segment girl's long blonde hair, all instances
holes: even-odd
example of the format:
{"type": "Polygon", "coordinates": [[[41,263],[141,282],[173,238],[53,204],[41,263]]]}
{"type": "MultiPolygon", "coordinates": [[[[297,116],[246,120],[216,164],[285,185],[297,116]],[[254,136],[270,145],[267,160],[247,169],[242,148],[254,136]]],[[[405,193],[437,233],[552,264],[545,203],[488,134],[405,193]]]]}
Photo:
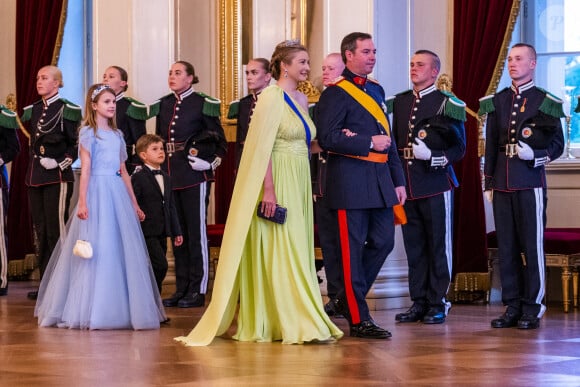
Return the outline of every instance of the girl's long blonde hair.
{"type": "MultiPolygon", "coordinates": [[[[88,126],[92,128],[96,137],[97,133],[96,111],[93,107],[93,103],[97,103],[101,96],[106,93],[110,93],[115,98],[115,94],[112,88],[105,84],[99,83],[91,86],[88,91],[86,98],[85,107],[84,126],[88,126]]],[[[112,129],[117,130],[116,119],[116,113],[114,116],[108,119],[108,124],[112,129]]]]}

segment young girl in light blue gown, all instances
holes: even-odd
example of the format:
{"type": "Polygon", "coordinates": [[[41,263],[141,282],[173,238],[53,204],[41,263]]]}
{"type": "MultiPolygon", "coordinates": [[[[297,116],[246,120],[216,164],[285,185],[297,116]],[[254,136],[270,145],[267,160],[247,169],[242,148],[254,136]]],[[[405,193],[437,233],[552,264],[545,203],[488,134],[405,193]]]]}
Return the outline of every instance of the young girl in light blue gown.
{"type": "Polygon", "coordinates": [[[81,329],[157,329],[166,318],[157,287],[139,222],[144,216],[136,201],[125,165],[127,154],[122,132],[115,128],[115,95],[111,88],[103,84],[96,84],[89,89],[86,102],[84,126],[79,131],[79,156],[81,160],[81,175],[79,187],[79,198],[74,217],[68,222],[66,235],[61,238],[54,251],[40,285],[35,312],[40,326],[54,326],[81,329]],[[92,244],[93,256],[87,259],[74,255],[73,248],[77,239],[87,240],[92,244]]]}

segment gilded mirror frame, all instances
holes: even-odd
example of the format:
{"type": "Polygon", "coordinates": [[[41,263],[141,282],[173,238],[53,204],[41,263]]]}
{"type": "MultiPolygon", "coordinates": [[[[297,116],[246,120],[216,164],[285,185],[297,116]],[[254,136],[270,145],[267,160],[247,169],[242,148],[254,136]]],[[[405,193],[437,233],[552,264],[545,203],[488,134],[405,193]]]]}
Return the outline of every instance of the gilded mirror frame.
{"type": "Polygon", "coordinates": [[[219,91],[221,102],[221,118],[228,141],[235,141],[235,120],[231,120],[227,119],[227,111],[230,102],[240,97],[241,49],[241,37],[240,6],[241,0],[219,0],[218,22],[219,28],[219,91]]]}

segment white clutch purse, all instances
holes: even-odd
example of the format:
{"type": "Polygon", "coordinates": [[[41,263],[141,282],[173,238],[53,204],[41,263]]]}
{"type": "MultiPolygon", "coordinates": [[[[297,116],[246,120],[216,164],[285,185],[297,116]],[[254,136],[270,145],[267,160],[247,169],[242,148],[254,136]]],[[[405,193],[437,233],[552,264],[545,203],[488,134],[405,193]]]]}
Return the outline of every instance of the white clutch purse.
{"type": "Polygon", "coordinates": [[[73,248],[73,254],[81,258],[88,259],[90,259],[93,255],[93,250],[90,242],[85,240],[79,240],[81,239],[77,240],[73,248]]]}

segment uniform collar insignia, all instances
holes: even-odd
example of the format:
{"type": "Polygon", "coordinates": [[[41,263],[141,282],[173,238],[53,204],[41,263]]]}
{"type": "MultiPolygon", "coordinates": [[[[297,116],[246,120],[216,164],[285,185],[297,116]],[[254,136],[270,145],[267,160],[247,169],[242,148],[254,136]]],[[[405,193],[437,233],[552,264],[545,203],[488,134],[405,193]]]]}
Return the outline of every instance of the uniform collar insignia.
{"type": "Polygon", "coordinates": [[[363,86],[365,85],[367,80],[366,77],[363,77],[355,75],[353,78],[353,82],[358,85],[363,86]]]}
{"type": "Polygon", "coordinates": [[[115,98],[117,102],[122,99],[123,99],[125,95],[123,91],[121,92],[118,94],[117,94],[115,98]]]}
{"type": "Polygon", "coordinates": [[[424,89],[419,91],[413,90],[413,93],[420,98],[423,98],[424,96],[433,92],[436,90],[435,84],[432,84],[432,85],[424,89]]]}
{"type": "Polygon", "coordinates": [[[520,94],[525,91],[535,86],[534,82],[535,81],[531,80],[530,81],[526,83],[521,85],[518,87],[512,84],[511,87],[512,91],[516,94],[520,94]]]}
{"type": "Polygon", "coordinates": [[[179,100],[182,100],[187,97],[194,93],[194,91],[193,87],[191,87],[187,89],[187,90],[180,94],[174,93],[179,100]]]}
{"type": "Polygon", "coordinates": [[[43,99],[45,106],[48,106],[54,102],[60,99],[60,94],[57,92],[55,95],[47,99],[43,99]]]}

